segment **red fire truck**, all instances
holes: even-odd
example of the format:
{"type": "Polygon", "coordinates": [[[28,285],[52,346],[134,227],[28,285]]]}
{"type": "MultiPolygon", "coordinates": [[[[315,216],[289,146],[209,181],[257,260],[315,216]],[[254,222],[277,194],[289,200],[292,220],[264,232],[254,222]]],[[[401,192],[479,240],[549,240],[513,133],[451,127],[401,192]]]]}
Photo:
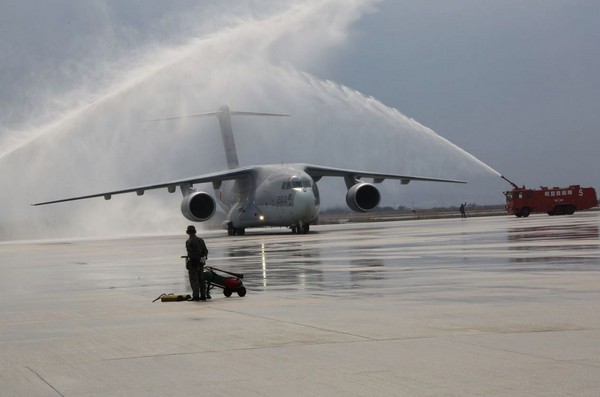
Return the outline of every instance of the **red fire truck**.
{"type": "Polygon", "coordinates": [[[554,187],[550,188],[546,187],[541,187],[538,189],[528,189],[524,187],[520,188],[516,185],[504,177],[503,178],[513,185],[514,189],[504,192],[506,199],[506,209],[509,214],[513,214],[519,217],[526,217],[533,213],[545,212],[549,215],[571,215],[576,211],[588,209],[597,206],[598,202],[595,189],[591,187],[582,187],[579,185],[571,185],[565,188],[554,187]]]}

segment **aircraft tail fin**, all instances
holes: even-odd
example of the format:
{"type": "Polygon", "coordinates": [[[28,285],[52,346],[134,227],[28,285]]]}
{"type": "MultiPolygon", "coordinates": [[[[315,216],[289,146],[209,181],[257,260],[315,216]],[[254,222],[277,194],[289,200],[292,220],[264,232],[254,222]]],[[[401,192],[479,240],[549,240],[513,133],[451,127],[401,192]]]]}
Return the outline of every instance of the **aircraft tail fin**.
{"type": "Polygon", "coordinates": [[[193,114],[185,116],[178,116],[159,119],[151,121],[170,120],[185,118],[189,118],[209,116],[217,116],[219,123],[222,138],[228,167],[230,169],[239,167],[239,163],[233,133],[231,119],[231,115],[252,116],[265,116],[288,117],[290,115],[284,114],[257,112],[233,111],[226,105],[223,105],[216,111],[204,113],[193,114]]]}

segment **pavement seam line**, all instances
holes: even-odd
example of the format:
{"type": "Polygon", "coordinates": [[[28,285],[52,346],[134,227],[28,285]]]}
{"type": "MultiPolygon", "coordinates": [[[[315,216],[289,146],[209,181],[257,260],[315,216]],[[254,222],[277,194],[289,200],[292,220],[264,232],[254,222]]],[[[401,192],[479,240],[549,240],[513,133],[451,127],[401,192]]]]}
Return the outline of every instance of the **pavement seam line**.
{"type": "Polygon", "coordinates": [[[293,325],[310,328],[318,330],[344,335],[351,336],[363,339],[368,341],[377,340],[366,336],[360,335],[334,330],[324,328],[295,322],[291,321],[287,321],[275,319],[263,316],[255,315],[239,312],[234,310],[220,309],[214,309],[222,311],[236,314],[255,318],[267,320],[280,323],[293,325]]]}
{"type": "Polygon", "coordinates": [[[38,372],[31,368],[32,367],[27,366],[26,368],[30,370],[32,372],[41,380],[59,395],[59,396],[64,397],[66,397],[59,391],[51,384],[38,373],[38,372]]]}

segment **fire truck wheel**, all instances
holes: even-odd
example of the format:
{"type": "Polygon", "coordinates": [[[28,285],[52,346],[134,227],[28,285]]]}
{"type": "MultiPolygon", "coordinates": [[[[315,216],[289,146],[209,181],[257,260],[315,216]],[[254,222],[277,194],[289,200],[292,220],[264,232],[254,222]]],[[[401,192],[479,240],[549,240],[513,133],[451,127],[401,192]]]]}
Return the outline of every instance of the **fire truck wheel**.
{"type": "Polygon", "coordinates": [[[242,287],[238,288],[237,292],[238,296],[243,297],[246,295],[246,289],[245,287],[242,287]]]}
{"type": "Polygon", "coordinates": [[[532,210],[528,207],[523,207],[520,212],[523,217],[528,217],[530,215],[531,211],[532,210]]]}
{"type": "Polygon", "coordinates": [[[223,293],[226,297],[230,297],[231,296],[233,291],[232,290],[228,288],[224,288],[223,293]]]}
{"type": "Polygon", "coordinates": [[[575,212],[575,206],[573,205],[568,205],[566,209],[566,214],[569,215],[573,215],[575,212]]]}

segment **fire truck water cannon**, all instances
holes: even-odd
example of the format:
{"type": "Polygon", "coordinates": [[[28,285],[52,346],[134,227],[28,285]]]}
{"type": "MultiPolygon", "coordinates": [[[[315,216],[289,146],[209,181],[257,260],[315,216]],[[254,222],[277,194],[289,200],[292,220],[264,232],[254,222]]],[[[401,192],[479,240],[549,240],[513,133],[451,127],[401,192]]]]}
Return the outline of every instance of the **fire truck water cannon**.
{"type": "Polygon", "coordinates": [[[516,189],[518,189],[518,186],[503,175],[501,175],[501,178],[508,182],[510,184],[516,189]]]}

